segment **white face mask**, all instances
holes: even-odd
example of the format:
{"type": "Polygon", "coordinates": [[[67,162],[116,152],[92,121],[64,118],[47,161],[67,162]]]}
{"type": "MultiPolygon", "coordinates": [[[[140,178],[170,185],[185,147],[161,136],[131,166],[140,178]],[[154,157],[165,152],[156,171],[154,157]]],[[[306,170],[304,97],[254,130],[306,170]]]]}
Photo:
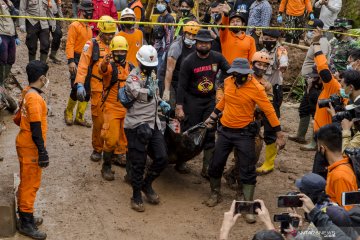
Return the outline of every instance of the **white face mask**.
{"type": "Polygon", "coordinates": [[[193,46],[196,42],[195,40],[192,40],[185,37],[184,42],[185,44],[189,46],[193,46]]]}
{"type": "Polygon", "coordinates": [[[47,89],[49,85],[50,82],[48,78],[46,76],[45,79],[46,77],[46,82],[44,84],[45,89],[47,89]]]}

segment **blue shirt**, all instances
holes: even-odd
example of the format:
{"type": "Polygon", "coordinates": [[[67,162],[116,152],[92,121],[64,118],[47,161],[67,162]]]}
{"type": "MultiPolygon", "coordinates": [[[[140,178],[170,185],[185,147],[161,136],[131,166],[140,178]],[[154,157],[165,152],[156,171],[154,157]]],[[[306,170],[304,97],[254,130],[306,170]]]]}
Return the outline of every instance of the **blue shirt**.
{"type": "MultiPolygon", "coordinates": [[[[249,15],[248,26],[267,27],[270,25],[270,21],[272,16],[272,8],[268,1],[266,0],[256,0],[250,7],[249,15]]],[[[252,29],[248,29],[247,32],[248,34],[252,32],[252,29]]]]}

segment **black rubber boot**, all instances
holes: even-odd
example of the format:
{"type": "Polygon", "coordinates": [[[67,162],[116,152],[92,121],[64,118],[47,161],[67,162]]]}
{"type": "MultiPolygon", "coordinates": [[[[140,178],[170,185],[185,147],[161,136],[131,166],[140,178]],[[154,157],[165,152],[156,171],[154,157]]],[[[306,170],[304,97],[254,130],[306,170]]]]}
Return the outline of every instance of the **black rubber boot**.
{"type": "Polygon", "coordinates": [[[157,193],[153,190],[152,185],[153,181],[159,176],[159,174],[152,172],[148,172],[144,180],[144,184],[142,190],[142,191],[145,195],[148,202],[152,204],[156,205],[160,203],[160,199],[157,193]]]}
{"type": "Polygon", "coordinates": [[[133,188],[133,197],[131,199],[131,208],[136,211],[139,212],[144,212],[145,210],[145,209],[142,198],[141,191],[139,190],[134,190],[133,188]]]}
{"type": "Polygon", "coordinates": [[[103,159],[104,161],[102,167],[102,171],[101,169],[102,176],[105,180],[109,181],[113,181],[115,179],[114,177],[114,173],[111,169],[111,164],[112,152],[103,152],[103,159]]]}
{"type": "Polygon", "coordinates": [[[101,153],[97,152],[94,150],[93,151],[90,157],[91,161],[95,162],[99,162],[102,158],[102,157],[101,153]]]}
{"type": "Polygon", "coordinates": [[[42,240],[46,239],[47,236],[46,233],[42,232],[38,230],[35,224],[34,218],[32,213],[19,212],[19,218],[20,216],[18,230],[21,234],[29,237],[33,239],[42,240]]]}
{"type": "Polygon", "coordinates": [[[29,62],[30,62],[34,60],[36,60],[36,55],[29,55],[29,62]]]}
{"type": "Polygon", "coordinates": [[[47,62],[48,55],[46,54],[42,54],[41,52],[40,57],[40,61],[44,63],[48,63],[47,62]]]}
{"type": "Polygon", "coordinates": [[[222,202],[222,197],[220,192],[221,184],[221,178],[211,178],[210,176],[210,181],[211,193],[209,199],[204,203],[209,207],[213,207],[217,205],[218,203],[222,202]]]}
{"type": "Polygon", "coordinates": [[[216,148],[212,148],[204,150],[203,153],[203,164],[201,174],[202,177],[208,179],[209,181],[208,171],[208,167],[211,160],[213,156],[215,149],[216,148]]]}

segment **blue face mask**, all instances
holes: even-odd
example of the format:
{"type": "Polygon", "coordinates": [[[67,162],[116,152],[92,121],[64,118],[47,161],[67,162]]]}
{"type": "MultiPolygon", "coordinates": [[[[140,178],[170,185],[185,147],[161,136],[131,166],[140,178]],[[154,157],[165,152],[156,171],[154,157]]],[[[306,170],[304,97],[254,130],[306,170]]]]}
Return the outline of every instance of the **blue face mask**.
{"type": "Polygon", "coordinates": [[[351,94],[346,94],[345,91],[345,89],[343,88],[340,89],[340,94],[342,98],[349,98],[349,95],[351,94]]]}
{"type": "Polygon", "coordinates": [[[307,34],[306,34],[308,39],[312,39],[314,35],[314,32],[312,31],[308,31],[307,34]]]}
{"type": "Polygon", "coordinates": [[[157,4],[156,7],[159,12],[162,13],[166,10],[166,5],[162,4],[157,4]]]}
{"type": "Polygon", "coordinates": [[[346,69],[347,67],[347,70],[353,70],[353,69],[352,65],[348,64],[350,65],[347,65],[346,69]]]}

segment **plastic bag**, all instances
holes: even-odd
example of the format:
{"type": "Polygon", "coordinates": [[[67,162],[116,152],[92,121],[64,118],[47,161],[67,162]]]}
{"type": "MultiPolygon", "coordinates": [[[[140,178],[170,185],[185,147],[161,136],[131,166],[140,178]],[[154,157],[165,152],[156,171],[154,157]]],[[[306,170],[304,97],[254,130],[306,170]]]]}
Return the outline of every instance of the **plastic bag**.
{"type": "Polygon", "coordinates": [[[169,163],[173,163],[184,162],[188,161],[192,159],[199,154],[200,154],[203,149],[204,142],[205,136],[207,130],[204,124],[200,123],[189,129],[183,133],[175,132],[170,124],[167,124],[165,134],[165,141],[167,145],[168,151],[169,163]]]}

